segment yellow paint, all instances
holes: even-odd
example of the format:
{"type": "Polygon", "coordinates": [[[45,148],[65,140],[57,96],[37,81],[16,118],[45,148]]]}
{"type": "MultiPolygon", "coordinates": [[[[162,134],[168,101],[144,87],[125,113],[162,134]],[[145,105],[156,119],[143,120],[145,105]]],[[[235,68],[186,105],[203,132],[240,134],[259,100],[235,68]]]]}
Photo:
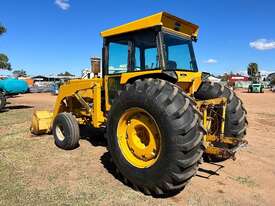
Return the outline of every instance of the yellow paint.
{"type": "Polygon", "coordinates": [[[177,83],[186,93],[190,95],[194,94],[194,92],[196,92],[201,84],[202,80],[201,75],[202,77],[202,73],[200,72],[194,72],[180,71],[176,71],[178,77],[178,81],[177,83]]]}
{"type": "Polygon", "coordinates": [[[206,141],[211,142],[220,142],[225,144],[234,145],[238,144],[239,140],[233,137],[234,138],[230,137],[218,136],[208,134],[207,136],[206,134],[206,141]]]}
{"type": "Polygon", "coordinates": [[[192,36],[197,37],[198,33],[198,26],[189,22],[174,16],[165,12],[161,12],[129,23],[124,24],[120,26],[109,29],[100,33],[102,37],[107,37],[124,33],[131,32],[139,30],[157,26],[161,26],[172,30],[178,30],[178,32],[190,37],[192,36]]]}
{"type": "Polygon", "coordinates": [[[162,70],[149,70],[145,71],[131,72],[123,73],[121,74],[121,78],[120,83],[122,84],[126,84],[130,79],[140,76],[151,74],[158,74],[162,72],[162,70]]]}
{"type": "MultiPolygon", "coordinates": [[[[90,116],[92,120],[92,124],[95,128],[99,128],[106,120],[102,111],[101,106],[101,97],[102,83],[103,83],[101,78],[92,78],[94,79],[84,80],[72,80],[65,84],[60,87],[59,95],[58,96],[55,105],[54,113],[53,117],[55,118],[57,114],[63,111],[65,111],[68,109],[64,107],[62,103],[64,99],[68,102],[69,111],[78,111],[78,108],[76,108],[74,103],[72,99],[71,98],[67,99],[68,97],[72,97],[76,95],[76,94],[80,96],[80,97],[84,99],[87,98],[91,100],[92,100],[92,105],[91,111],[87,111],[86,116],[90,116]]],[[[78,97],[74,98],[79,101],[78,97]]]]}
{"type": "Polygon", "coordinates": [[[127,161],[134,166],[138,168],[147,168],[153,165],[157,160],[160,153],[161,138],[161,134],[157,124],[153,117],[149,113],[144,110],[140,108],[132,108],[125,111],[121,117],[118,124],[117,129],[117,138],[120,150],[127,161]]]}
{"type": "Polygon", "coordinates": [[[207,100],[196,101],[197,107],[199,107],[199,108],[203,105],[207,106],[208,105],[224,105],[227,101],[226,97],[221,97],[219,98],[215,98],[207,100]]]}
{"type": "Polygon", "coordinates": [[[122,74],[119,74],[115,75],[105,75],[104,77],[104,81],[105,97],[105,105],[106,111],[110,111],[111,107],[111,105],[109,99],[108,83],[110,78],[120,77],[121,75],[122,74]]]}
{"type": "Polygon", "coordinates": [[[222,115],[221,131],[221,137],[225,136],[224,135],[225,122],[226,112],[226,104],[227,106],[226,100],[224,100],[222,115]]]}
{"type": "Polygon", "coordinates": [[[210,146],[208,146],[205,150],[204,152],[207,154],[210,154],[216,156],[221,156],[224,152],[224,150],[218,147],[210,146]]]}
{"type": "Polygon", "coordinates": [[[32,117],[31,133],[32,132],[34,134],[40,134],[49,133],[51,131],[51,127],[53,119],[53,113],[48,111],[35,111],[32,117]]]}
{"type": "MultiPolygon", "coordinates": [[[[201,72],[194,72],[180,71],[176,71],[177,77],[178,75],[178,80],[177,84],[181,87],[183,86],[183,90],[188,94],[193,94],[199,87],[202,81],[201,78],[201,72]]],[[[126,84],[130,80],[137,77],[152,74],[159,74],[163,72],[162,70],[149,70],[145,71],[133,72],[122,73],[120,83],[122,84],[126,84]]]]}
{"type": "MultiPolygon", "coordinates": [[[[207,124],[208,123],[207,118],[207,109],[204,109],[203,112],[203,125],[205,129],[208,129],[207,124]]],[[[203,140],[206,141],[206,136],[205,134],[203,140]]]]}
{"type": "Polygon", "coordinates": [[[100,128],[102,124],[106,121],[106,119],[102,110],[101,104],[102,98],[101,99],[102,83],[101,79],[97,79],[100,81],[95,82],[95,86],[93,88],[94,95],[93,98],[92,117],[92,125],[96,128],[100,128]]]}

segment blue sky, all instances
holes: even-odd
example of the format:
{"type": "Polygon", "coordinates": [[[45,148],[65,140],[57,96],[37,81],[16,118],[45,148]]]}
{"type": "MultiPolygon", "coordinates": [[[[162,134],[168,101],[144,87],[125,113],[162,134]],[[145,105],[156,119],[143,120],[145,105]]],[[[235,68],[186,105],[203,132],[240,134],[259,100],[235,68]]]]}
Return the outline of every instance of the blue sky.
{"type": "Polygon", "coordinates": [[[257,62],[261,70],[275,71],[275,1],[269,0],[203,0],[199,1],[171,0],[140,0],[136,1],[122,0],[68,0],[0,0],[1,9],[0,22],[7,27],[8,31],[4,36],[0,37],[0,53],[7,53],[14,69],[25,69],[30,74],[40,74],[59,73],[66,70],[78,75],[83,68],[89,67],[89,56],[101,56],[102,41],[99,33],[103,30],[161,11],[165,11],[200,25],[199,38],[195,48],[199,69],[217,74],[231,71],[245,71],[249,62],[257,62]]]}

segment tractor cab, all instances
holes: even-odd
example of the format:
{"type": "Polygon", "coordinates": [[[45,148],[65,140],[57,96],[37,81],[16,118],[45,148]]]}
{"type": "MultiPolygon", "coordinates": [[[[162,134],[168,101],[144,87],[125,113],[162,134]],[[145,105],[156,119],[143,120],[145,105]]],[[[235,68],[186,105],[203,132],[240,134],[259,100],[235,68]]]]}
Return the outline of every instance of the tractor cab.
{"type": "MultiPolygon", "coordinates": [[[[170,29],[158,25],[153,27],[136,31],[109,36],[105,36],[106,31],[101,33],[104,38],[104,46],[106,55],[103,57],[107,57],[104,61],[104,70],[105,74],[120,74],[129,72],[159,70],[174,71],[198,71],[193,49],[192,42],[194,38],[178,31],[170,29]]],[[[175,27],[176,30],[179,27],[175,27]]]]}
{"type": "Polygon", "coordinates": [[[108,92],[106,104],[107,111],[110,107],[110,104],[120,89],[127,83],[135,80],[138,78],[161,78],[177,84],[187,93],[192,94],[197,89],[201,82],[201,74],[198,70],[193,47],[192,42],[197,40],[198,26],[164,12],[163,12],[120,26],[101,32],[103,39],[103,75],[105,78],[105,87],[108,92]]]}

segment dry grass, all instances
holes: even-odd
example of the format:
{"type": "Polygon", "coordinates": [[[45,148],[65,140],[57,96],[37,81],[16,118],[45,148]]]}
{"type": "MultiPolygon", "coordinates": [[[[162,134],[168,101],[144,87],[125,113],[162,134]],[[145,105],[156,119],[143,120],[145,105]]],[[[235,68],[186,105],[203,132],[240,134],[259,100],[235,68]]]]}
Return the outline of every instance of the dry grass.
{"type": "MultiPolygon", "coordinates": [[[[105,143],[98,134],[93,134],[93,138],[89,141],[85,140],[80,140],[80,147],[72,151],[64,151],[56,147],[51,136],[32,137],[29,132],[30,122],[33,108],[13,107],[7,112],[0,113],[0,205],[92,205],[158,205],[217,206],[260,205],[275,205],[275,201],[273,193],[275,185],[274,154],[274,138],[275,133],[274,126],[274,97],[267,93],[263,99],[243,92],[244,101],[247,105],[249,121],[248,139],[249,143],[248,148],[240,152],[237,156],[237,161],[228,160],[220,165],[225,166],[215,174],[218,165],[203,164],[199,167],[204,171],[201,175],[207,178],[197,176],[193,178],[191,182],[180,194],[169,198],[159,199],[144,195],[123,184],[114,173],[114,169],[109,160],[106,150],[105,143]],[[270,98],[269,102],[265,98],[270,98]]],[[[33,96],[29,95],[11,99],[18,104],[26,104],[40,108],[52,108],[52,105],[43,105],[53,96],[42,95],[38,94],[33,96]]]]}
{"type": "MultiPolygon", "coordinates": [[[[0,129],[1,133],[0,144],[0,205],[85,205],[177,205],[178,201],[175,199],[156,199],[152,197],[144,195],[123,184],[112,173],[112,166],[108,161],[108,156],[104,146],[93,146],[88,141],[82,140],[80,148],[73,151],[64,151],[57,148],[54,144],[51,136],[45,135],[46,136],[36,137],[30,135],[29,130],[31,115],[31,109],[18,109],[0,113],[0,129]],[[101,150],[99,152],[94,150],[101,150]]],[[[227,201],[223,199],[203,201],[205,195],[193,194],[188,197],[186,201],[186,205],[194,206],[209,205],[236,205],[235,203],[227,201]]]]}
{"type": "MultiPolygon", "coordinates": [[[[0,144],[0,205],[98,205],[152,205],[169,205],[174,203],[163,202],[161,199],[155,199],[144,195],[124,185],[113,177],[104,166],[97,157],[88,157],[91,153],[84,153],[86,149],[92,149],[90,143],[84,140],[81,142],[85,150],[79,148],[74,151],[63,151],[54,146],[51,136],[32,137],[28,131],[32,111],[29,109],[22,109],[20,110],[11,110],[0,114],[0,129],[1,133],[0,144]],[[90,170],[104,170],[103,174],[99,172],[91,175],[90,170]],[[97,169],[92,165],[95,160],[99,162],[97,169]],[[106,179],[106,172],[110,178],[106,179]],[[91,162],[90,158],[95,158],[91,162]]],[[[101,150],[106,148],[102,147],[101,150]]]]}

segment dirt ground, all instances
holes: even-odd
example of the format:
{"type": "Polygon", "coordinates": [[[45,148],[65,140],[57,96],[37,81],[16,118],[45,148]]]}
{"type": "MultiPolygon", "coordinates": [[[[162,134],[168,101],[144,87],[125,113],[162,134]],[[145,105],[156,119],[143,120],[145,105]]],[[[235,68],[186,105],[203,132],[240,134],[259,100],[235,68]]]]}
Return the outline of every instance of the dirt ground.
{"type": "Polygon", "coordinates": [[[109,157],[105,147],[106,143],[102,138],[102,134],[90,132],[89,140],[80,140],[80,147],[72,151],[65,151],[57,148],[54,144],[52,136],[48,135],[34,137],[29,132],[32,112],[36,109],[49,109],[53,107],[56,97],[49,94],[25,94],[10,99],[7,111],[0,113],[0,205],[188,205],[192,206],[205,205],[224,205],[228,206],[239,205],[275,205],[275,99],[275,94],[268,91],[262,94],[250,94],[238,90],[237,94],[241,97],[248,112],[248,118],[249,124],[247,138],[249,145],[237,154],[237,161],[230,160],[217,164],[202,163],[198,175],[193,178],[191,182],[182,192],[175,196],[167,198],[154,198],[135,191],[128,186],[123,184],[115,174],[113,166],[109,161],[109,157]]]}

